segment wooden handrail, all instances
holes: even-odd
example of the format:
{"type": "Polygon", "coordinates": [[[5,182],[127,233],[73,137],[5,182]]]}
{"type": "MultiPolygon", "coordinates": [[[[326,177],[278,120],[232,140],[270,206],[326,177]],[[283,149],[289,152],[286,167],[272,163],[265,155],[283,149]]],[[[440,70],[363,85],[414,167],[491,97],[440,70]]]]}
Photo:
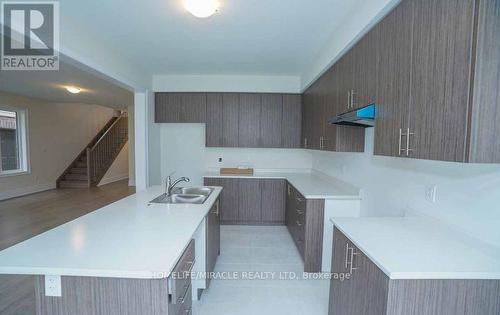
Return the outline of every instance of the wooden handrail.
{"type": "Polygon", "coordinates": [[[109,126],[105,132],[97,141],[90,149],[90,150],[94,150],[95,148],[102,140],[122,118],[126,118],[128,116],[123,115],[119,115],[116,120],[113,122],[111,126],[109,126]]]}
{"type": "Polygon", "coordinates": [[[105,174],[122,149],[125,144],[128,140],[128,121],[127,116],[122,115],[117,119],[113,123],[97,141],[94,145],[86,150],[87,158],[87,171],[89,186],[96,186],[105,174]]]}

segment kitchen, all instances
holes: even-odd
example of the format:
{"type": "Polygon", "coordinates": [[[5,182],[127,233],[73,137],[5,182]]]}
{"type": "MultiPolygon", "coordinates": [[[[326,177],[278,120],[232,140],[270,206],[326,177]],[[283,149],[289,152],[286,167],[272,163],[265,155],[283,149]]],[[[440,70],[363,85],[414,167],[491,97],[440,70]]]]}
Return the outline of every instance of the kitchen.
{"type": "MultiPolygon", "coordinates": [[[[391,2],[376,12],[370,23],[357,34],[301,89],[289,78],[223,75],[152,75],[152,94],[135,113],[136,193],[4,250],[0,251],[0,275],[32,275],[37,314],[330,314],[500,314],[500,217],[498,211],[500,176],[500,119],[499,111],[500,2],[496,0],[467,1],[407,0],[391,2]]],[[[210,18],[201,20],[209,23],[226,14],[224,5],[210,18]]]]}

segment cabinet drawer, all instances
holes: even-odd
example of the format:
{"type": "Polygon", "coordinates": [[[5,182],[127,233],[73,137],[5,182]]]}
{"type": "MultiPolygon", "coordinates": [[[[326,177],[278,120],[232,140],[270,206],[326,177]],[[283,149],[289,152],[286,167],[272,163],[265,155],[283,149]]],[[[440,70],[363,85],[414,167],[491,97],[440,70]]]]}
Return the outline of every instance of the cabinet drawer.
{"type": "Polygon", "coordinates": [[[191,282],[190,273],[195,261],[195,243],[192,239],[188,246],[179,260],[173,271],[173,275],[170,282],[171,286],[171,292],[172,296],[171,303],[176,304],[183,299],[190,286],[191,282]]]}

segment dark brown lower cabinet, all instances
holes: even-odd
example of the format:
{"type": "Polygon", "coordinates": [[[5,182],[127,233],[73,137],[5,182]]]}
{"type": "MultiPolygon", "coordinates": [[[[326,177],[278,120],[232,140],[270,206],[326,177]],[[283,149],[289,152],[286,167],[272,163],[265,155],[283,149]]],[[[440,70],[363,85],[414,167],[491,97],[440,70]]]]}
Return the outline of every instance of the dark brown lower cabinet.
{"type": "Polygon", "coordinates": [[[324,199],[306,199],[291,185],[287,182],[286,211],[286,225],[304,261],[304,272],[321,272],[323,237],[324,215],[324,199]]]}
{"type": "MultiPolygon", "coordinates": [[[[217,200],[207,215],[206,220],[206,272],[209,273],[214,271],[217,259],[220,253],[220,202],[221,201],[217,200]]],[[[209,287],[210,281],[210,277],[207,277],[207,288],[209,287]]]]}
{"type": "Polygon", "coordinates": [[[221,224],[226,225],[284,225],[284,215],[285,201],[284,197],[285,191],[285,181],[282,179],[260,179],[250,178],[246,179],[234,178],[205,178],[203,183],[207,186],[219,186],[223,187],[220,199],[221,224]]]}
{"type": "Polygon", "coordinates": [[[338,229],[334,229],[332,264],[332,272],[350,274],[350,278],[343,281],[332,279],[330,286],[329,315],[480,315],[500,315],[500,280],[461,280],[419,279],[397,280],[391,279],[381,270],[338,229]]]}
{"type": "Polygon", "coordinates": [[[174,268],[169,278],[153,279],[106,278],[71,276],[61,276],[62,297],[51,297],[45,295],[45,276],[41,275],[34,276],[34,281],[36,308],[36,315],[87,315],[91,314],[100,315],[166,315],[191,314],[192,300],[191,271],[195,261],[195,246],[193,239],[189,244],[174,268]],[[179,275],[173,278],[174,274],[179,275]]]}

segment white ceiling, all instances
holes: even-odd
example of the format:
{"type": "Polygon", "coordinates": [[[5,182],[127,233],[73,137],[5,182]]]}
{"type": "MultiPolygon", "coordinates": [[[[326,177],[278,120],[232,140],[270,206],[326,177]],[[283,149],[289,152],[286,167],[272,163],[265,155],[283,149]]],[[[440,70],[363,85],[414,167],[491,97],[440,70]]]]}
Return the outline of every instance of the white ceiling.
{"type": "Polygon", "coordinates": [[[363,0],[220,0],[221,7],[218,13],[207,19],[198,19],[190,15],[182,6],[182,0],[88,0],[84,1],[60,1],[62,43],[68,37],[94,41],[102,44],[103,49],[112,49],[117,56],[125,58],[139,69],[149,74],[226,74],[249,75],[301,75],[314,59],[338,26],[357,8],[363,5],[363,0]]]}
{"type": "Polygon", "coordinates": [[[60,71],[0,71],[0,91],[26,96],[48,101],[61,103],[70,102],[101,105],[120,109],[124,109],[128,106],[133,104],[133,93],[120,86],[108,78],[78,63],[61,55],[60,71]],[[69,85],[76,86],[82,88],[82,92],[78,94],[72,94],[66,91],[65,86],[69,85]]]}

